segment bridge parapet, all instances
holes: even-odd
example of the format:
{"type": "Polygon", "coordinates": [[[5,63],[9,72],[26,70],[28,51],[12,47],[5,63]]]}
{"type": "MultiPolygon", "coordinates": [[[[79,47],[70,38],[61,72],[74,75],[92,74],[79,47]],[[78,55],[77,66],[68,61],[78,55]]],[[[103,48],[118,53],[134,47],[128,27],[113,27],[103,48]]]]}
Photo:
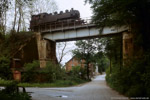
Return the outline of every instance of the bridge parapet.
{"type": "Polygon", "coordinates": [[[80,19],[76,20],[69,19],[65,20],[64,20],[51,23],[47,23],[40,25],[36,26],[30,30],[36,32],[42,32],[40,33],[45,32],[49,32],[58,31],[62,30],[62,31],[67,29],[71,29],[75,28],[73,29],[79,28],[93,26],[97,26],[93,23],[92,23],[91,19],[80,19]]]}

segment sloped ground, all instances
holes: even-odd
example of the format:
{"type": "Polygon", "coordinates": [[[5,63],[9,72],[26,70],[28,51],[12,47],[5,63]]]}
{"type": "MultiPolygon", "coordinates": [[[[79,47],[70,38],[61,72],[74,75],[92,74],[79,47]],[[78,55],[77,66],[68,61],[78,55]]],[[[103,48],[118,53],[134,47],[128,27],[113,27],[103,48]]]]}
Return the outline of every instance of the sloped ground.
{"type": "Polygon", "coordinates": [[[107,86],[105,80],[105,75],[101,75],[97,76],[94,80],[93,78],[93,81],[83,85],[73,87],[63,88],[26,88],[27,92],[32,92],[31,95],[33,99],[34,100],[123,100],[121,99],[127,100],[127,97],[125,97],[119,94],[118,93],[107,86]]]}

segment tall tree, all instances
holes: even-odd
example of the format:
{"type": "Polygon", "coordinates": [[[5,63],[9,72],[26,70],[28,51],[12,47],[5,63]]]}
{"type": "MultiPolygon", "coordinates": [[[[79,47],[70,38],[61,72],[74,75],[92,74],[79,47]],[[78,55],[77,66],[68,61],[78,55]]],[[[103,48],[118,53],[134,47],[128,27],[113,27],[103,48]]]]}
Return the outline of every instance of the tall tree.
{"type": "Polygon", "coordinates": [[[118,26],[125,25],[131,28],[131,33],[134,33],[135,40],[140,37],[141,42],[140,40],[141,45],[145,51],[148,51],[150,48],[150,12],[150,1],[148,0],[84,0],[87,2],[91,3],[94,14],[93,18],[94,22],[102,28],[106,26],[118,26]]]}
{"type": "Polygon", "coordinates": [[[42,13],[46,12],[47,13],[53,13],[53,12],[58,10],[58,7],[56,2],[54,1],[56,0],[33,0],[30,2],[29,9],[30,7],[29,13],[30,11],[30,15],[42,13]]]}
{"type": "Polygon", "coordinates": [[[67,42],[60,42],[62,43],[57,43],[56,47],[57,45],[57,56],[58,62],[60,65],[65,55],[70,52],[70,50],[68,51],[65,50],[67,45],[67,42]]]}
{"type": "Polygon", "coordinates": [[[6,28],[6,22],[7,18],[6,20],[6,15],[10,2],[10,0],[3,0],[1,1],[0,2],[0,32],[5,34],[6,28]]]}
{"type": "Polygon", "coordinates": [[[17,31],[18,33],[23,26],[23,30],[25,30],[25,21],[24,17],[26,16],[25,13],[28,14],[27,12],[29,7],[30,3],[32,0],[15,0],[11,3],[14,5],[14,11],[13,9],[14,13],[14,17],[12,30],[16,30],[16,26],[17,27],[17,31]]]}
{"type": "MultiPolygon", "coordinates": [[[[109,84],[115,89],[122,93],[123,93],[130,97],[134,97],[138,96],[143,97],[150,96],[150,81],[148,77],[150,77],[150,62],[149,64],[150,58],[150,52],[149,54],[150,48],[150,0],[84,0],[92,4],[93,13],[94,11],[93,21],[95,21],[97,25],[103,29],[103,27],[108,26],[120,26],[124,25],[130,28],[129,32],[132,33],[133,37],[133,41],[135,49],[134,50],[134,56],[130,63],[124,65],[127,66],[122,68],[121,72],[119,72],[119,68],[115,65],[113,64],[115,69],[113,70],[111,74],[107,73],[106,79],[109,84]],[[139,58],[139,54],[136,53],[137,51],[143,51],[141,56],[139,58]],[[140,46],[140,50],[136,48],[140,46]],[[142,50],[141,49],[142,46],[142,50]]],[[[112,39],[106,44],[107,56],[109,52],[111,55],[112,53],[108,51],[111,51],[116,50],[112,48],[116,48],[115,43],[116,38],[112,39]]],[[[114,57],[117,55],[113,55],[114,57]]]]}

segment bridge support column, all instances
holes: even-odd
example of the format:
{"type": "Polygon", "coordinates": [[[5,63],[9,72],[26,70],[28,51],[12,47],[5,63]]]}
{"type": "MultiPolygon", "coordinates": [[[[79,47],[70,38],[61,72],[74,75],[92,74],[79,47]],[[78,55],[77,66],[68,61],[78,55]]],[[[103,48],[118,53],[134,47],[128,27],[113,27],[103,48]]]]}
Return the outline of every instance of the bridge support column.
{"type": "Polygon", "coordinates": [[[128,32],[123,32],[123,65],[128,64],[133,57],[134,46],[133,43],[133,34],[128,32]]]}
{"type": "Polygon", "coordinates": [[[57,63],[56,52],[56,42],[48,40],[44,40],[41,35],[42,34],[38,33],[36,34],[37,38],[38,52],[40,63],[40,68],[42,68],[46,67],[46,63],[49,61],[56,64],[57,63]]]}

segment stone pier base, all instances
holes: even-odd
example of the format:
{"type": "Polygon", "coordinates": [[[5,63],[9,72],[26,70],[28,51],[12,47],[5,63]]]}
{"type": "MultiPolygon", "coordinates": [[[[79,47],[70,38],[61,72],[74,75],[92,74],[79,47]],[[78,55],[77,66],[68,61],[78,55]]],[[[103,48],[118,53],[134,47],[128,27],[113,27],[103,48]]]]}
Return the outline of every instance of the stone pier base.
{"type": "Polygon", "coordinates": [[[41,37],[40,33],[37,33],[37,38],[38,52],[40,63],[40,67],[42,68],[46,67],[46,63],[49,61],[53,63],[57,63],[56,52],[56,42],[48,40],[42,39],[42,35],[41,37]]]}

